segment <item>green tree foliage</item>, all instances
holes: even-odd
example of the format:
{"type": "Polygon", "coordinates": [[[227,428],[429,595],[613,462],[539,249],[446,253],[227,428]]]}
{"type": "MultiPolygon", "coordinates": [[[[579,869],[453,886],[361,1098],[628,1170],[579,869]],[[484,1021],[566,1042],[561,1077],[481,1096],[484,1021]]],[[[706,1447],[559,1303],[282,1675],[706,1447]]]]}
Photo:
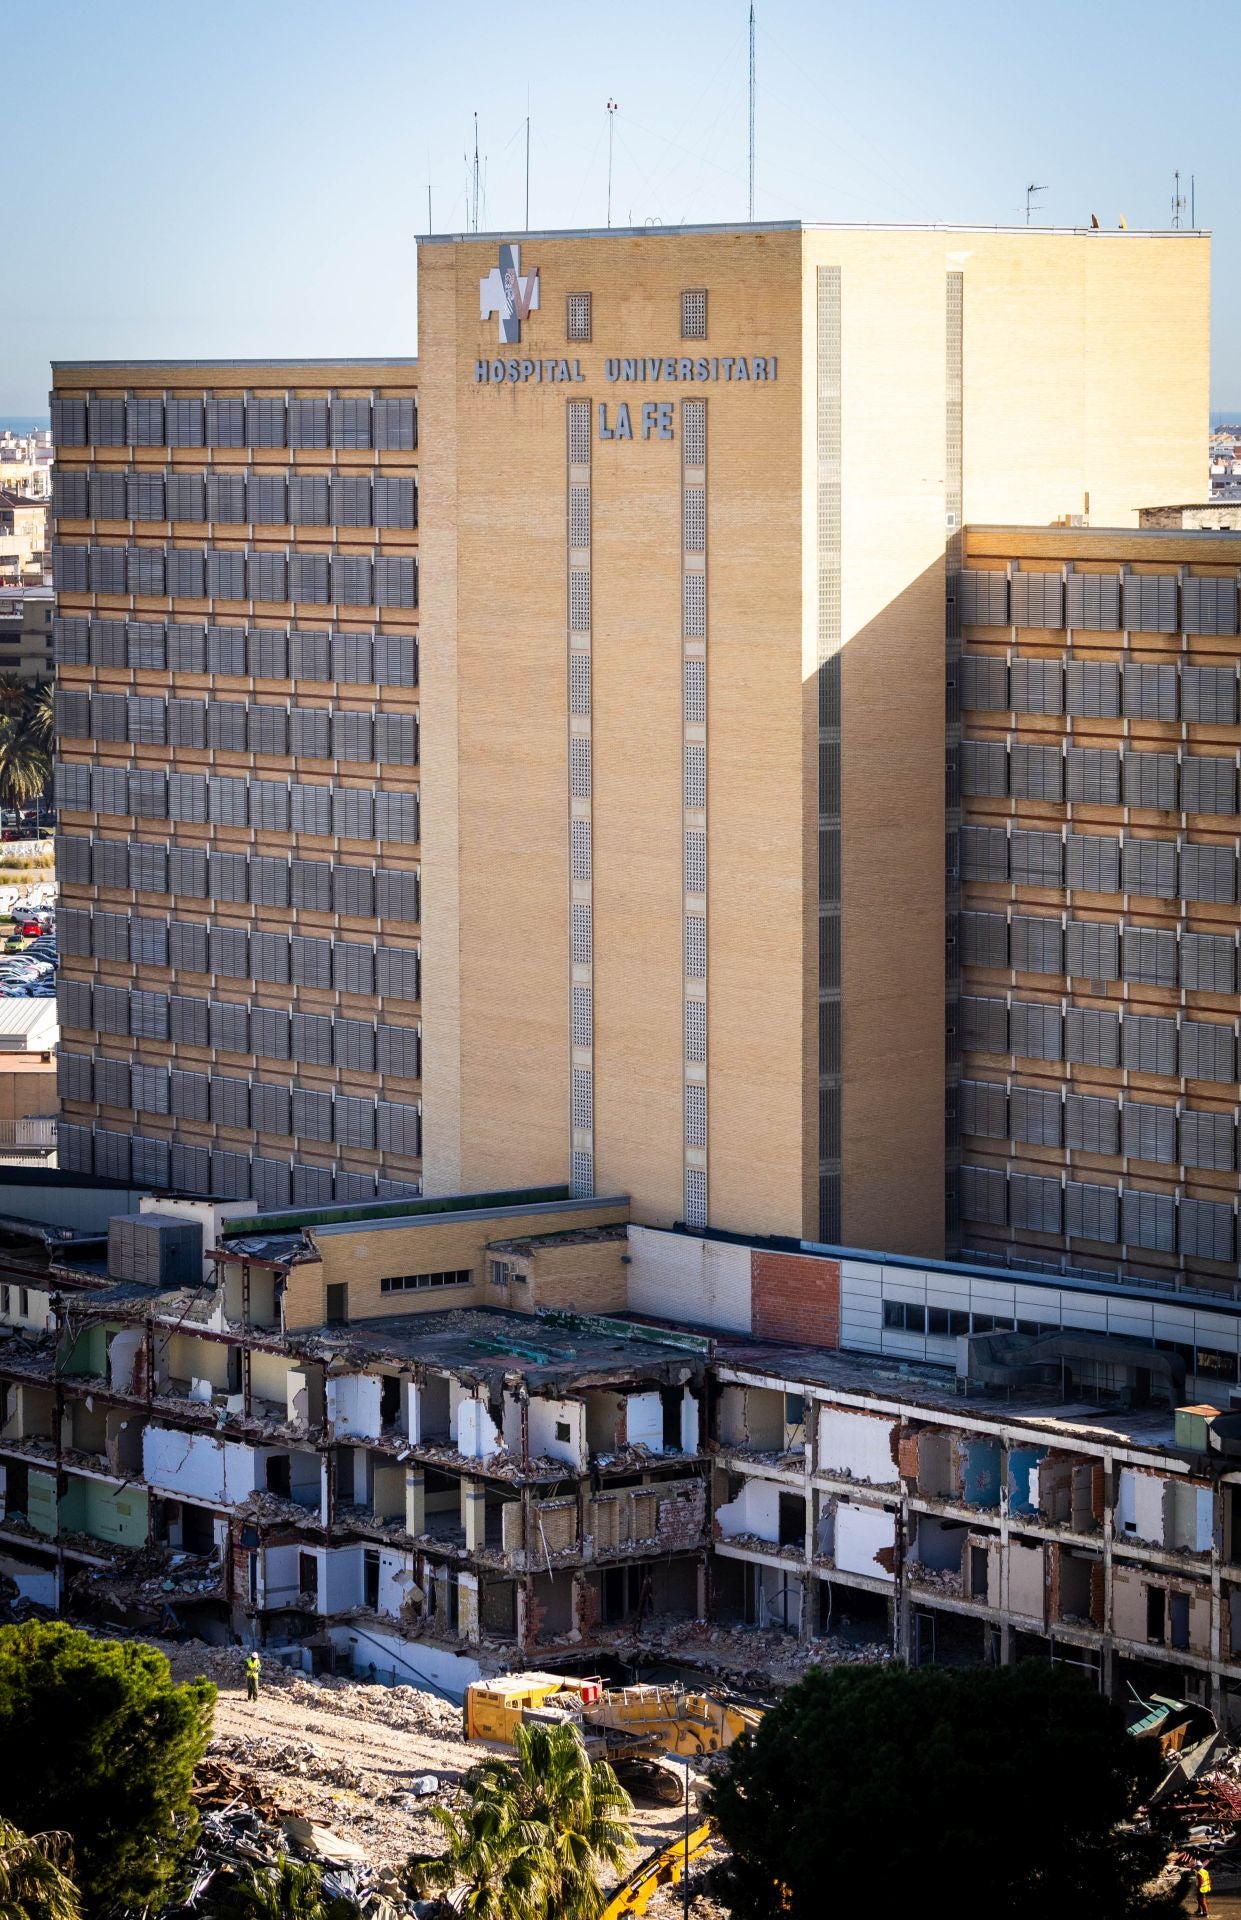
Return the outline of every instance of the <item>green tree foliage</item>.
{"type": "Polygon", "coordinates": [[[0,1914],[7,1920],[79,1920],[81,1908],[78,1893],[72,1878],[72,1845],[66,1833],[43,1832],[27,1835],[6,1820],[0,1819],[0,1914]]]}
{"type": "Polygon", "coordinates": [[[274,1871],[252,1867],[246,1875],[212,1897],[204,1911],[204,1920],[357,1920],[359,1910],[353,1901],[324,1895],[320,1871],[315,1865],[281,1858],[274,1871]]]}
{"type": "Polygon", "coordinates": [[[10,806],[24,805],[46,792],[52,773],[51,752],[54,734],[54,694],[52,686],[28,685],[12,672],[0,674],[0,802],[10,806]]]}
{"type": "Polygon", "coordinates": [[[216,1688],[204,1679],[174,1686],[166,1656],[143,1644],[99,1641],[58,1621],[0,1628],[0,1815],[27,1831],[50,1826],[71,1834],[84,1911],[89,1917],[122,1907],[157,1907],[170,1898],[194,1841],[198,1821],[189,1795],[194,1773],[209,1737],[216,1688]]]}
{"type": "Polygon", "coordinates": [[[533,1724],[516,1728],[517,1763],[490,1758],[465,1777],[469,1803],[459,1815],[446,1808],[433,1809],[449,1844],[439,1860],[410,1862],[414,1890],[465,1888],[457,1909],[471,1920],[596,1920],[607,1899],[604,1877],[611,1881],[633,1850],[630,1800],[607,1762],[589,1760],[580,1732],[574,1726],[533,1724]]]}
{"type": "Polygon", "coordinates": [[[734,1748],[707,1805],[734,1857],[724,1872],[724,1899],[742,1920],[788,1914],[788,1920],[819,1920],[825,1909],[869,1910],[886,1898],[965,1897],[987,1915],[1020,1920],[1121,1920],[1121,1916],[1172,1914],[1176,1905],[1144,1901],[1140,1890],[1163,1864],[1168,1844],[1159,1834],[1125,1827],[1161,1774],[1157,1749],[1126,1734],[1121,1712],[1062,1666],[1032,1662],[1002,1669],[815,1668],[734,1748]]]}

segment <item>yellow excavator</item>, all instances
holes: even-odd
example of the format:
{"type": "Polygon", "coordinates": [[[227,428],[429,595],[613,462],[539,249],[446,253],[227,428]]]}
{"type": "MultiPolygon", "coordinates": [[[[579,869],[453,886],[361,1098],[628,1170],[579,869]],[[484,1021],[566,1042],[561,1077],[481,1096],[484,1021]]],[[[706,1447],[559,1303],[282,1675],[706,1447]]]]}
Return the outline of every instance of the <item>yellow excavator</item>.
{"type": "Polygon", "coordinates": [[[685,1760],[720,1752],[759,1721],[762,1710],[677,1685],[640,1684],[610,1689],[600,1678],[525,1672],[478,1680],[467,1687],[464,1705],[464,1738],[514,1746],[514,1729],[523,1722],[570,1722],[581,1730],[589,1751],[608,1756],[661,1751],[685,1760]]]}

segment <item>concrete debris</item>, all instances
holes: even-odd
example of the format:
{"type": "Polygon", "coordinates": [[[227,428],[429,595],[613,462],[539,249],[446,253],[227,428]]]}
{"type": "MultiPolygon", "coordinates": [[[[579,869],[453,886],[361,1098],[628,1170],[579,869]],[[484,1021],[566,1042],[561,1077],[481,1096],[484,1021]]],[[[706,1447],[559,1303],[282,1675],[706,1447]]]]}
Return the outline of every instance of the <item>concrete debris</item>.
{"type": "Polygon", "coordinates": [[[328,1757],[311,1743],[303,1741],[284,1741],[268,1738],[247,1739],[227,1736],[213,1741],[209,1750],[210,1757],[221,1756],[249,1766],[305,1778],[310,1778],[355,1791],[361,1791],[363,1784],[361,1771],[345,1763],[328,1757]]]}

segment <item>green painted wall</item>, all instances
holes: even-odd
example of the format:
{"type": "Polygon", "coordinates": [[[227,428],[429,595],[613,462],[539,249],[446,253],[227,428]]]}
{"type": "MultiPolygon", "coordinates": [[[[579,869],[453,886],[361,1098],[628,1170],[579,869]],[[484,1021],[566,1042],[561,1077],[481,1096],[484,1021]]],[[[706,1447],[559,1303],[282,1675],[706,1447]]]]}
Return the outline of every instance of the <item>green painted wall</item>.
{"type": "Polygon", "coordinates": [[[71,1478],[60,1504],[59,1517],[62,1529],[85,1533],[98,1540],[130,1547],[140,1547],[146,1543],[148,1522],[148,1495],[144,1488],[136,1486],[117,1488],[95,1481],[71,1478]]]}
{"type": "Polygon", "coordinates": [[[68,1374],[102,1376],[106,1373],[108,1328],[95,1322],[80,1332],[64,1364],[63,1371],[68,1374]]]}
{"type": "Polygon", "coordinates": [[[57,1501],[55,1475],[31,1469],[28,1476],[27,1518],[31,1527],[51,1538],[55,1538],[57,1531],[57,1501]]]}

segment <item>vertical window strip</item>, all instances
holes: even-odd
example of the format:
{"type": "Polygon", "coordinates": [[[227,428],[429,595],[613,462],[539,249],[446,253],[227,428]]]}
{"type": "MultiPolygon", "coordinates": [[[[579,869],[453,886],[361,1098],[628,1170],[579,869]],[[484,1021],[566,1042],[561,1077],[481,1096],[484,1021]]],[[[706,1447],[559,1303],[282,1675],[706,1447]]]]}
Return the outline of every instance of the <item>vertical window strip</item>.
{"type": "Polygon", "coordinates": [[[816,448],[819,479],[816,504],[818,548],[817,643],[819,712],[819,875],[819,1160],[820,1238],[832,1244],[839,1240],[841,1175],[838,1143],[833,1140],[830,1115],[839,1108],[841,1089],[839,935],[840,895],[838,862],[829,856],[839,833],[839,795],[830,791],[832,768],[839,756],[840,728],[839,679],[841,632],[841,269],[826,265],[817,270],[816,448]]]}
{"type": "MultiPolygon", "coordinates": [[[[594,1192],[593,946],[592,941],[591,534],[591,402],[573,401],[567,407],[566,540],[568,729],[568,809],[570,845],[570,965],[568,1022],[571,1069],[570,1077],[569,1152],[571,1191],[584,1197],[594,1192]]],[[[567,319],[570,338],[591,338],[590,295],[569,295],[567,319]]]]}
{"type": "MultiPolygon", "coordinates": [[[[706,660],[707,626],[706,559],[707,551],[706,402],[697,398],[681,403],[682,649],[682,850],[684,905],[683,954],[683,1088],[684,1092],[683,1173],[687,1225],[705,1227],[708,1217],[706,1038],[706,953],[707,829],[706,660]]],[[[682,295],[682,325],[686,337],[706,337],[706,293],[682,295]]]]}

